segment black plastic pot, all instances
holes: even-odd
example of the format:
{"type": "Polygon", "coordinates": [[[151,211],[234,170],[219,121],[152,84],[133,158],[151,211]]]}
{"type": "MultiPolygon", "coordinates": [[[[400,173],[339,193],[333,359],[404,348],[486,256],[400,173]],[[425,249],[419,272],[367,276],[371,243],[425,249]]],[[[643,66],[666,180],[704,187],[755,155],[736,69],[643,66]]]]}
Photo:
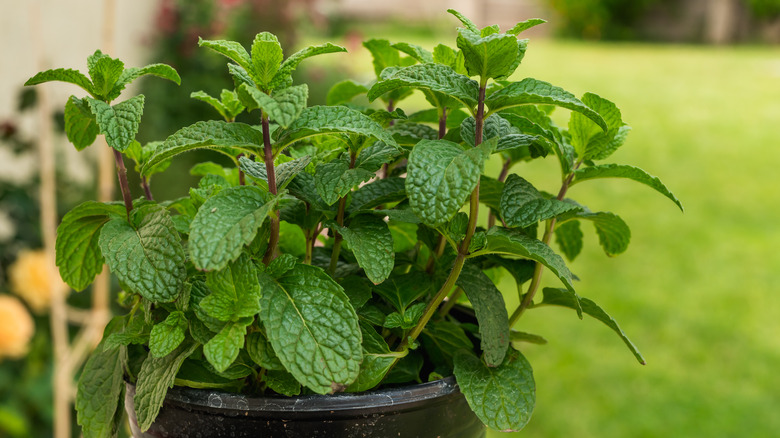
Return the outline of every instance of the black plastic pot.
{"type": "Polygon", "coordinates": [[[485,436],[485,427],[470,409],[453,378],[449,378],[422,384],[356,394],[339,394],[327,396],[271,397],[249,397],[241,395],[177,387],[170,389],[155,424],[143,434],[138,428],[132,399],[136,389],[128,383],[125,403],[134,437],[270,437],[301,438],[322,437],[345,438],[383,438],[387,437],[418,438],[480,438],[485,436]]]}

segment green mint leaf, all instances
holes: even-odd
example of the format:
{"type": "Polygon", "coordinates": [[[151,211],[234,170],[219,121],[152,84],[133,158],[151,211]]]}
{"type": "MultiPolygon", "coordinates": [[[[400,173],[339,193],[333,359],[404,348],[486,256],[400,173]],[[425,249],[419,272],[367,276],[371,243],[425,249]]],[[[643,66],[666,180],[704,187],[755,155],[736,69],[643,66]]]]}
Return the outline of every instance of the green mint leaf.
{"type": "Polygon", "coordinates": [[[388,132],[379,124],[360,112],[343,106],[332,107],[328,106],[313,106],[303,110],[300,116],[285,130],[281,134],[275,146],[279,151],[292,143],[310,137],[327,134],[340,133],[349,133],[370,136],[391,146],[397,146],[396,142],[388,132]]]}
{"type": "Polygon", "coordinates": [[[578,221],[567,221],[558,224],[555,229],[556,242],[563,253],[569,261],[573,261],[582,250],[583,242],[582,243],[583,235],[578,221]]]}
{"type": "Polygon", "coordinates": [[[421,339],[425,349],[437,369],[441,367],[451,372],[453,367],[453,357],[455,353],[462,349],[472,351],[474,348],[473,344],[459,324],[444,320],[437,321],[433,320],[426,325],[421,335],[421,339]]]}
{"type": "Polygon", "coordinates": [[[123,330],[114,332],[100,342],[103,351],[107,351],[122,346],[126,346],[132,344],[140,345],[147,344],[149,340],[151,325],[146,323],[146,317],[144,312],[136,312],[131,318],[129,314],[122,318],[129,319],[123,330]]]}
{"type": "Polygon", "coordinates": [[[201,47],[207,47],[227,57],[235,62],[247,72],[251,72],[253,68],[252,62],[249,54],[243,46],[238,42],[223,40],[204,40],[200,38],[198,44],[201,47]]]}
{"type": "MultiPolygon", "coordinates": [[[[487,141],[497,137],[502,138],[511,134],[518,134],[517,130],[513,128],[507,120],[496,114],[492,114],[484,119],[483,132],[483,141],[487,141]]],[[[462,121],[460,135],[463,141],[473,147],[475,142],[476,128],[476,121],[472,116],[462,121]]]]}
{"type": "Polygon", "coordinates": [[[550,219],[565,213],[582,209],[574,204],[544,197],[533,185],[518,175],[512,174],[507,179],[500,201],[501,215],[508,227],[524,228],[544,220],[550,219]]]}
{"type": "Polygon", "coordinates": [[[359,168],[350,169],[347,161],[343,159],[338,159],[332,162],[319,165],[316,169],[315,178],[315,184],[317,191],[324,202],[328,205],[332,205],[337,202],[340,198],[346,196],[354,187],[363,182],[370,180],[375,176],[374,172],[359,168]]]}
{"type": "Polygon", "coordinates": [[[390,274],[394,266],[395,255],[393,251],[393,238],[386,222],[381,218],[371,215],[359,215],[350,222],[348,227],[335,226],[338,231],[352,250],[359,266],[364,269],[367,277],[375,284],[382,283],[390,274]]]}
{"type": "Polygon", "coordinates": [[[89,79],[83,74],[76,70],[60,68],[37,73],[36,75],[26,81],[24,86],[30,86],[52,81],[57,81],[69,83],[79,86],[90,94],[94,96],[96,95],[93,85],[89,79]]]}
{"type": "Polygon", "coordinates": [[[59,269],[60,275],[65,282],[76,291],[82,291],[93,282],[94,278],[103,268],[104,260],[98,243],[101,227],[113,217],[122,218],[125,214],[125,209],[122,205],[106,204],[92,201],[88,201],[76,207],[66,214],[58,228],[55,246],[56,257],[55,262],[59,269]]]}
{"type": "Polygon", "coordinates": [[[190,93],[190,98],[192,98],[207,103],[213,107],[224,119],[228,120],[231,118],[228,110],[221,100],[215,98],[203,91],[199,91],[190,93]]]}
{"type": "Polygon", "coordinates": [[[183,386],[198,389],[220,389],[231,392],[235,392],[239,391],[243,382],[225,378],[212,372],[199,360],[186,359],[176,376],[174,383],[177,386],[183,386]]]}
{"type": "Polygon", "coordinates": [[[293,375],[286,371],[282,370],[269,370],[265,375],[264,381],[270,389],[278,393],[289,397],[299,395],[301,391],[301,384],[297,381],[293,375]]]}
{"type": "Polygon", "coordinates": [[[500,227],[493,227],[487,233],[487,245],[482,253],[508,255],[524,257],[540,263],[549,269],[565,284],[567,288],[573,292],[572,275],[562,258],[556,254],[546,245],[541,241],[528,237],[519,229],[512,230],[500,227]]]}
{"type": "Polygon", "coordinates": [[[478,27],[469,19],[459,12],[453,9],[448,9],[447,12],[451,14],[460,20],[467,29],[473,32],[479,33],[480,31],[478,27]]]}
{"type": "Polygon", "coordinates": [[[162,357],[167,355],[177,348],[185,340],[185,334],[189,326],[186,317],[182,311],[175,311],[170,313],[164,321],[154,325],[150,333],[149,340],[149,344],[150,354],[154,357],[162,357]]]}
{"type": "Polygon", "coordinates": [[[292,373],[298,381],[317,393],[323,394],[341,391],[357,377],[362,356],[361,347],[361,335],[356,314],[342,288],[321,269],[314,266],[300,264],[276,280],[262,273],[259,278],[263,293],[260,314],[268,337],[279,359],[288,371],[292,373]]]}
{"type": "Polygon", "coordinates": [[[384,71],[379,82],[372,86],[367,95],[368,99],[372,101],[386,93],[402,87],[412,87],[439,92],[456,100],[471,110],[476,106],[479,90],[479,84],[468,77],[455,72],[451,67],[440,64],[418,64],[407,67],[399,68],[390,68],[384,71]]]}
{"type": "Polygon", "coordinates": [[[406,198],[405,182],[404,178],[394,177],[389,177],[384,179],[379,179],[369,184],[363,185],[352,193],[351,202],[349,206],[349,211],[357,211],[370,209],[386,203],[397,202],[401,201],[406,198]]]}
{"type": "Polygon", "coordinates": [[[481,339],[481,347],[485,355],[485,362],[492,367],[500,365],[503,361],[509,346],[509,336],[510,330],[509,321],[503,296],[490,279],[476,266],[467,262],[457,280],[457,285],[462,288],[473,307],[479,324],[481,339]]]}
{"type": "Polygon", "coordinates": [[[623,331],[615,320],[593,301],[586,298],[581,298],[571,292],[564,289],[550,288],[543,288],[543,301],[535,306],[550,305],[555,305],[575,309],[581,305],[582,312],[602,322],[615,332],[623,341],[640,364],[645,365],[646,361],[635,345],[631,341],[623,331]]]}
{"type": "Polygon", "coordinates": [[[270,84],[270,88],[278,88],[289,81],[292,73],[303,60],[310,57],[323,54],[341,52],[347,52],[346,48],[328,43],[326,44],[308,47],[295,53],[286,59],[281,65],[270,84]]]}
{"type": "Polygon", "coordinates": [[[359,309],[365,305],[372,297],[372,290],[373,284],[364,278],[355,276],[350,276],[341,280],[340,284],[348,297],[350,302],[355,309],[359,309]]]}
{"type": "Polygon", "coordinates": [[[420,63],[433,63],[434,61],[433,56],[431,52],[423,48],[418,45],[402,42],[393,44],[392,45],[393,48],[406,54],[418,61],[420,63]]]}
{"type": "Polygon", "coordinates": [[[173,302],[181,290],[186,274],[184,267],[185,256],[178,233],[167,210],[159,205],[150,204],[135,211],[136,216],[143,215],[137,226],[129,224],[125,219],[112,219],[103,226],[100,232],[99,245],[110,269],[131,292],[136,293],[153,302],[173,302]]]}
{"type": "Polygon", "coordinates": [[[382,142],[374,142],[373,144],[361,150],[355,161],[355,167],[363,169],[371,172],[375,172],[381,168],[385,164],[397,157],[400,153],[399,149],[382,142]]]}
{"type": "Polygon", "coordinates": [[[539,345],[544,345],[549,342],[542,336],[530,333],[515,331],[513,330],[510,335],[510,339],[514,348],[518,343],[523,342],[539,345]]]}
{"type": "Polygon", "coordinates": [[[209,315],[222,321],[235,321],[243,317],[252,317],[260,311],[259,303],[261,292],[256,280],[257,272],[255,266],[246,254],[242,254],[236,260],[228,263],[226,267],[215,271],[207,272],[206,284],[212,293],[200,301],[200,308],[209,315]]]}
{"type": "Polygon", "coordinates": [[[423,356],[419,353],[412,351],[399,361],[397,363],[387,374],[383,382],[384,384],[403,383],[413,382],[422,383],[420,376],[424,361],[423,356]]]}
{"type": "Polygon", "coordinates": [[[608,131],[608,125],[598,113],[586,105],[569,92],[545,82],[531,78],[527,78],[519,82],[512,83],[487,97],[485,103],[490,109],[491,113],[522,105],[545,104],[556,105],[584,115],[601,127],[604,131],[608,131]]]}
{"type": "Polygon", "coordinates": [[[342,104],[350,102],[356,96],[367,93],[368,88],[351,80],[344,80],[333,85],[328,92],[326,99],[326,104],[330,106],[342,104]]]}
{"type": "Polygon", "coordinates": [[[219,373],[224,372],[237,359],[240,349],[243,347],[246,333],[246,326],[252,323],[253,318],[244,318],[228,324],[217,334],[203,346],[203,353],[207,360],[215,369],[219,373]]]}
{"type": "Polygon", "coordinates": [[[169,80],[181,86],[181,78],[174,68],[166,64],[161,64],[157,63],[140,68],[131,68],[125,69],[117,80],[110,92],[106,97],[106,101],[111,101],[117,98],[128,84],[140,77],[147,75],[152,75],[169,80]]]}
{"type": "Polygon", "coordinates": [[[389,127],[388,130],[399,145],[406,147],[411,147],[415,145],[421,140],[425,139],[432,140],[438,139],[438,131],[428,126],[420,123],[402,122],[389,127]]]}
{"type": "Polygon", "coordinates": [[[251,60],[254,68],[248,72],[253,76],[253,78],[256,84],[266,86],[272,81],[282,62],[283,58],[283,53],[282,48],[276,36],[268,32],[262,32],[257,34],[251,48],[251,60]]]}
{"type": "MultiPolygon", "coordinates": [[[[124,367],[127,355],[124,348],[116,348],[104,351],[102,341],[100,346],[92,353],[86,362],[78,382],[78,391],[76,396],[75,405],[77,412],[77,421],[80,426],[85,437],[106,437],[114,435],[113,420],[118,409],[120,397],[125,385],[124,378],[124,367]]],[[[114,317],[104,331],[104,339],[108,338],[111,334],[119,332],[122,328],[124,317],[114,317]]]]}
{"type": "MultiPolygon", "coordinates": [[[[628,225],[618,216],[612,213],[606,212],[601,212],[593,213],[589,211],[578,212],[572,217],[573,219],[588,220],[594,224],[601,245],[607,255],[612,256],[618,255],[626,250],[630,241],[631,234],[628,225]]],[[[567,219],[563,224],[569,223],[567,219]]]]}
{"type": "Polygon", "coordinates": [[[284,370],[284,367],[279,360],[264,332],[260,331],[256,331],[246,335],[246,350],[252,361],[258,365],[268,370],[284,370]]]}
{"type": "Polygon", "coordinates": [[[409,154],[406,187],[412,210],[425,224],[435,227],[445,224],[460,210],[478,183],[485,160],[489,154],[483,147],[489,143],[464,151],[458,144],[445,140],[421,140],[409,154]]]}
{"type": "Polygon", "coordinates": [[[112,106],[102,101],[90,98],[85,98],[96,121],[100,133],[104,135],[109,146],[121,152],[123,152],[136,137],[143,112],[144,100],[144,95],[139,95],[120,103],[112,106]]]}
{"type": "Polygon", "coordinates": [[[582,98],[582,102],[601,115],[609,128],[606,132],[588,118],[579,113],[573,113],[569,121],[569,132],[571,136],[571,143],[579,157],[586,160],[607,158],[622,144],[631,128],[623,123],[621,113],[615,104],[597,95],[587,92],[582,98]]]}
{"type": "Polygon", "coordinates": [[[147,431],[156,418],[163,404],[168,388],[173,386],[176,375],[185,359],[191,355],[197,348],[198,344],[185,342],[170,354],[160,358],[149,356],[144,360],[138,375],[136,386],[136,393],[133,400],[139,427],[142,432],[147,431]]]}
{"type": "Polygon", "coordinates": [[[300,113],[305,109],[308,96],[308,86],[304,84],[290,87],[279,90],[275,90],[271,96],[256,88],[243,84],[238,89],[238,93],[239,97],[248,110],[259,108],[269,115],[270,120],[276,123],[285,129],[302,114],[300,113]]]}
{"type": "Polygon", "coordinates": [[[546,20],[537,18],[526,20],[518,23],[513,27],[505,32],[508,34],[513,35],[517,35],[528,29],[533,27],[547,22],[546,20]]]}
{"type": "MultiPolygon", "coordinates": [[[[312,160],[308,155],[293,160],[282,163],[275,167],[276,182],[278,190],[286,188],[288,184],[310,164],[312,160]]],[[[240,169],[248,175],[254,178],[260,179],[267,182],[267,174],[264,162],[259,162],[253,161],[247,157],[241,157],[239,160],[240,169]]]]}
{"type": "Polygon", "coordinates": [[[377,386],[387,374],[395,361],[394,357],[387,355],[364,352],[363,361],[358,376],[354,382],[346,388],[346,392],[360,392],[369,390],[377,386]]]}
{"type": "Polygon", "coordinates": [[[107,101],[111,101],[109,95],[114,86],[124,71],[124,63],[118,59],[112,58],[106,54],[102,54],[99,50],[92,55],[96,61],[89,64],[89,72],[94,88],[95,95],[103,97],[107,101]]]}
{"type": "Polygon", "coordinates": [[[394,49],[388,40],[384,39],[370,39],[363,42],[363,46],[371,53],[375,73],[378,78],[383,70],[388,67],[392,67],[401,65],[400,55],[398,50],[394,49]]]}
{"type": "Polygon", "coordinates": [[[484,424],[494,429],[506,432],[519,431],[528,423],[535,405],[535,383],[531,366],[525,357],[518,351],[511,349],[499,367],[487,367],[479,359],[469,352],[462,351],[455,356],[454,372],[459,386],[471,408],[484,424]]]}
{"type": "Polygon", "coordinates": [[[637,167],[627,165],[611,164],[604,164],[577,169],[574,173],[574,178],[571,185],[584,181],[600,178],[627,178],[648,186],[669,199],[676,204],[681,211],[684,211],[682,204],[672,192],[661,182],[659,178],[651,175],[637,167]]]}
{"type": "Polygon", "coordinates": [[[298,258],[290,254],[283,254],[273,260],[266,268],[265,273],[274,278],[278,278],[295,267],[298,262],[298,258]]]}
{"type": "Polygon", "coordinates": [[[422,272],[417,271],[413,271],[406,274],[389,278],[384,282],[374,288],[374,292],[383,298],[395,308],[399,313],[403,313],[414,301],[430,292],[433,287],[430,277],[422,272]]]}
{"type": "Polygon", "coordinates": [[[479,190],[480,198],[480,202],[491,208],[494,212],[500,212],[500,199],[505,186],[504,183],[488,176],[482,175],[480,178],[480,186],[479,190]]]}
{"type": "Polygon", "coordinates": [[[270,199],[267,193],[254,186],[239,186],[225,189],[207,200],[201,207],[190,225],[189,250],[193,264],[200,270],[219,270],[240,255],[241,249],[255,238],[258,230],[277,202],[276,198],[270,199]]]}
{"type": "Polygon", "coordinates": [[[233,81],[236,88],[243,84],[246,84],[252,87],[258,87],[254,80],[250,77],[249,73],[242,67],[236,64],[228,63],[228,68],[229,72],[233,78],[233,81]]]}
{"type": "Polygon", "coordinates": [[[68,140],[75,146],[77,150],[82,150],[94,143],[95,139],[99,132],[95,117],[92,113],[86,99],[79,99],[72,95],[66,103],[64,113],[65,130],[68,140]]]}
{"type": "Polygon", "coordinates": [[[515,35],[495,33],[484,36],[479,32],[466,29],[458,29],[457,45],[464,53],[465,66],[469,76],[480,76],[481,80],[485,81],[489,78],[503,78],[509,76],[516,69],[525,50],[525,44],[517,40],[515,35]]]}

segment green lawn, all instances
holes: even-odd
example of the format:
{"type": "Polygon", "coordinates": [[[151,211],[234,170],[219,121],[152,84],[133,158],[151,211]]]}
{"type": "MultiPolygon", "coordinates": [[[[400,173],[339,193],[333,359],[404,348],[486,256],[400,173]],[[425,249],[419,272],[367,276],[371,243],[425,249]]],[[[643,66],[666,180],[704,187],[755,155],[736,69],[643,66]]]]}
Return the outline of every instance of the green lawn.
{"type": "MultiPolygon", "coordinates": [[[[601,181],[574,187],[569,194],[595,209],[608,209],[624,217],[634,232],[628,252],[611,260],[600,253],[595,236],[590,236],[585,253],[569,267],[582,279],[578,293],[597,302],[615,317],[646,357],[649,365],[639,366],[614,334],[593,319],[580,321],[567,309],[546,308],[526,313],[517,328],[541,334],[550,341],[549,345],[528,347],[524,352],[534,366],[537,385],[537,405],[531,422],[519,437],[745,437],[776,436],[780,421],[774,410],[780,405],[780,304],[776,299],[780,283],[776,277],[780,264],[780,191],[777,167],[780,160],[780,50],[765,48],[723,48],[542,42],[533,42],[518,74],[548,81],[579,95],[589,90],[616,102],[633,130],[626,144],[609,161],[637,165],[662,179],[682,201],[687,211],[682,215],[669,201],[638,184],[601,181]]],[[[552,161],[514,170],[532,178],[552,161]]],[[[557,192],[556,181],[550,181],[547,191],[557,192]]],[[[569,117],[561,110],[561,124],[569,117]]]]}

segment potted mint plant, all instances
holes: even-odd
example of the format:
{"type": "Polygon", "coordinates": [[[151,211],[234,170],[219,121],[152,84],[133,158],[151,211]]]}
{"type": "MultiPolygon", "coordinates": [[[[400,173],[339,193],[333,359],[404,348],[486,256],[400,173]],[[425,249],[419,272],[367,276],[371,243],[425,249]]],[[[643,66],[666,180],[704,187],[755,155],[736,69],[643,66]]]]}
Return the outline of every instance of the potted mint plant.
{"type": "Polygon", "coordinates": [[[113,436],[126,405],[135,436],[179,436],[264,433],[274,436],[342,436],[359,431],[361,436],[484,436],[484,424],[499,431],[521,430],[529,420],[536,400],[532,367],[522,354],[525,343],[545,343],[542,337],[512,329],[526,311],[553,304],[599,319],[619,335],[640,363],[645,360],[616,323],[600,306],[574,292],[574,276],[550,245],[554,235],[560,252],[571,261],[582,249],[582,222],[592,222],[607,256],[626,251],[630,228],[616,214],[591,210],[568,197],[573,186],[600,178],[625,178],[648,186],[683,207],[659,179],[634,166],[602,163],[624,142],[629,131],[615,103],[589,92],[580,98],[537,79],[509,80],[523,59],[528,43],[517,35],[544,20],[527,20],[502,33],[496,25],[480,29],[456,11],[449,11],[462,22],[454,48],[440,43],[430,51],[416,45],[372,39],[364,44],[373,54],[377,81],[369,86],[346,80],[331,88],[327,106],[307,106],[307,84],[294,84],[290,73],[307,57],[346,50],[331,44],[309,47],[286,58],[275,36],[260,32],[248,51],[237,42],[201,40],[199,45],[224,55],[236,88],[215,97],[198,91],[191,96],[213,106],[223,120],[205,120],[183,128],[161,142],[141,145],[134,140],[142,115],[144,96],[113,103],[128,82],[146,73],[177,81],[177,72],[161,63],[135,70],[98,51],[88,59],[89,77],[72,70],[50,70],[34,76],[27,85],[58,79],[81,86],[90,96],[69,98],[65,112],[67,137],[81,150],[102,133],[115,152],[123,203],[86,202],[66,214],[58,230],[57,261],[63,279],[76,290],[84,290],[106,262],[122,287],[121,302],[129,311],[112,319],[78,381],[77,415],[85,436],[113,436]],[[229,157],[232,167],[203,161],[190,171],[202,177],[185,198],[153,201],[150,180],[178,154],[206,148],[229,157]],[[561,184],[550,194],[513,171],[516,164],[547,158],[559,162],[561,184]],[[521,305],[510,310],[488,273],[507,272],[516,283],[521,305]],[[147,196],[131,200],[122,156],[135,162],[147,196]],[[410,114],[401,109],[404,97],[420,91],[432,108],[410,114]],[[549,116],[555,106],[571,111],[567,129],[557,126],[549,116]],[[500,158],[503,170],[494,177],[484,174],[485,162],[500,158]],[[559,279],[561,287],[539,289],[544,271],[559,279]],[[382,106],[361,107],[351,100],[362,93],[382,106]],[[234,121],[243,111],[254,117],[254,125],[234,121]]]}

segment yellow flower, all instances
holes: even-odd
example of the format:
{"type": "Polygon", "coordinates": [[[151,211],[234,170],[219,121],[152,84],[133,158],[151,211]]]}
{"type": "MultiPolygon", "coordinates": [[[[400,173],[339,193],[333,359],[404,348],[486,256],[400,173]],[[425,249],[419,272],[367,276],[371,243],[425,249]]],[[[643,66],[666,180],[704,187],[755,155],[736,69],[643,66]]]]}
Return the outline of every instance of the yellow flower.
{"type": "Polygon", "coordinates": [[[49,268],[46,254],[41,250],[24,250],[19,252],[17,260],[8,268],[10,287],[13,292],[25,300],[32,310],[37,313],[41,313],[50,307],[52,294],[55,290],[62,293],[66,293],[67,287],[60,279],[54,267],[49,268]]]}
{"type": "Polygon", "coordinates": [[[34,332],[34,322],[29,312],[17,298],[9,295],[0,295],[0,361],[4,358],[20,358],[26,354],[30,340],[34,332]]]}

